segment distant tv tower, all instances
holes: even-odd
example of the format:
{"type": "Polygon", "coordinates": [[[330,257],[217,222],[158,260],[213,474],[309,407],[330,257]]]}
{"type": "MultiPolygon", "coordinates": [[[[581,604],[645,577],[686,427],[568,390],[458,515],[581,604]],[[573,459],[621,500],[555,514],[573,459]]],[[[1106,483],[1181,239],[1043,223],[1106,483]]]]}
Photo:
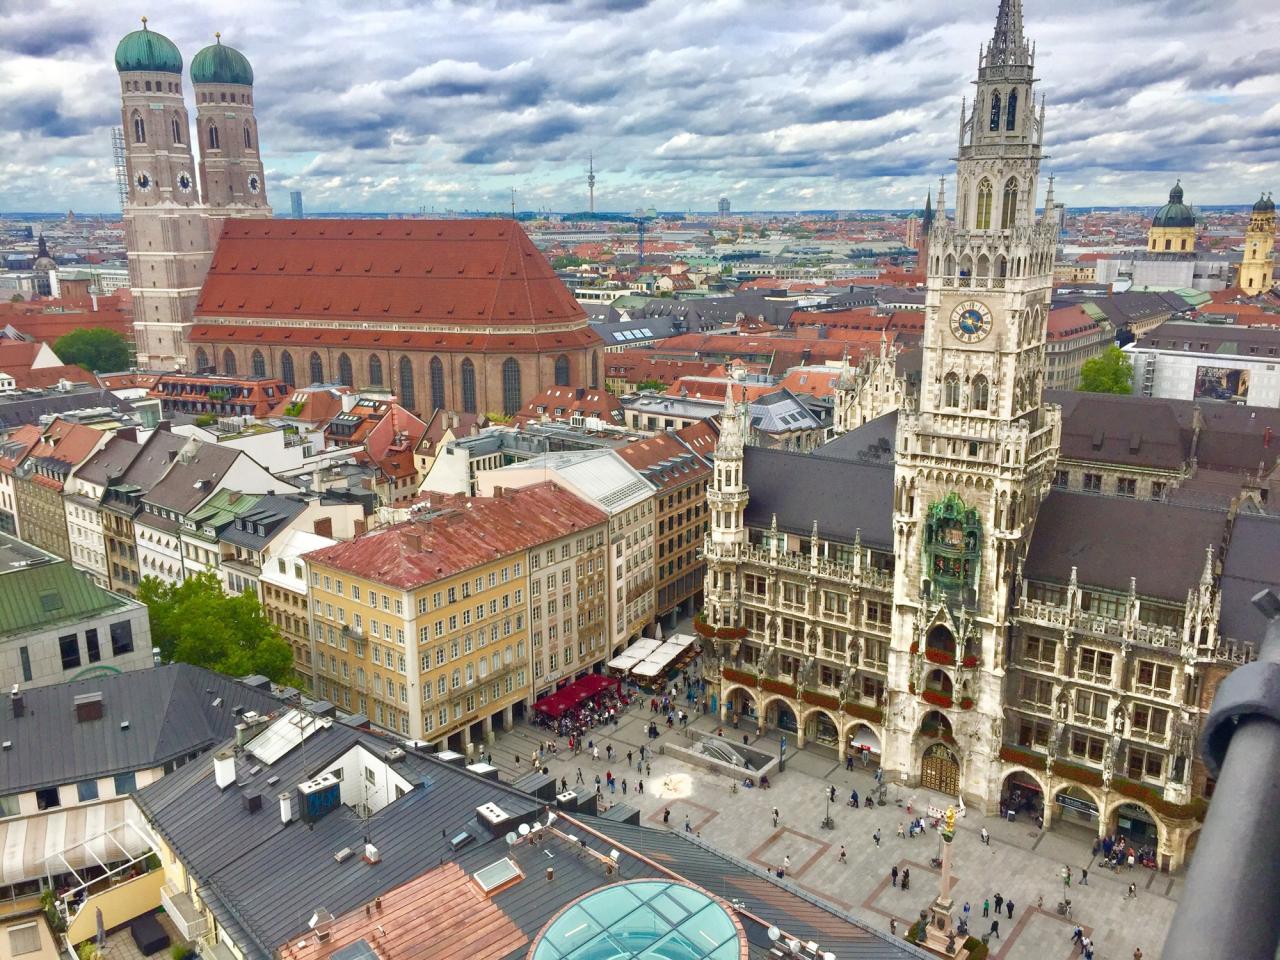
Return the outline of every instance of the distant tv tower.
{"type": "Polygon", "coordinates": [[[512,220],[516,219],[516,193],[513,186],[511,189],[511,208],[512,220]]]}
{"type": "Polygon", "coordinates": [[[593,154],[589,154],[589,171],[587,179],[589,191],[589,212],[594,214],[594,188],[596,179],[593,167],[593,154]]]}

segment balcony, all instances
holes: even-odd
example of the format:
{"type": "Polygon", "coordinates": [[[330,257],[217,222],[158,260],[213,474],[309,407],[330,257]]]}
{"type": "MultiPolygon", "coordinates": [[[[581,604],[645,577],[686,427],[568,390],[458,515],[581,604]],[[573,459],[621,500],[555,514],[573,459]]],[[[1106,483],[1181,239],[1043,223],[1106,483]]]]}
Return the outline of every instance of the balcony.
{"type": "Polygon", "coordinates": [[[166,912],[182,936],[189,941],[195,941],[207,933],[208,921],[196,907],[190,895],[170,882],[166,882],[160,889],[161,902],[166,912]]]}

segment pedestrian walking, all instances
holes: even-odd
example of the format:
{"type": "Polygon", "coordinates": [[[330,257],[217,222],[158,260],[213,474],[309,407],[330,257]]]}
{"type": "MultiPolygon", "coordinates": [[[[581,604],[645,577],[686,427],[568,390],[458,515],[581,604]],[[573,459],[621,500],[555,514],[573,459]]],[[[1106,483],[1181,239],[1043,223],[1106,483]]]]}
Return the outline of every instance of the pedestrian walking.
{"type": "Polygon", "coordinates": [[[784,855],[783,866],[784,872],[790,870],[791,864],[791,859],[789,855],[784,855]]]}
{"type": "Polygon", "coordinates": [[[999,926],[999,919],[993,919],[990,927],[989,936],[993,936],[998,939],[1000,939],[999,926]]]}
{"type": "Polygon", "coordinates": [[[1128,891],[1125,899],[1136,899],[1136,884],[1131,882],[1128,886],[1128,891]]]}
{"type": "Polygon", "coordinates": [[[630,750],[628,750],[627,755],[627,763],[628,767],[632,767],[633,756],[633,752],[630,750]]]}
{"type": "Polygon", "coordinates": [[[644,794],[644,781],[639,779],[637,787],[637,792],[640,796],[644,794]]]}
{"type": "Polygon", "coordinates": [[[691,833],[692,831],[689,815],[686,815],[684,826],[684,831],[687,833],[691,833]]]}
{"type": "Polygon", "coordinates": [[[836,800],[836,788],[834,785],[830,785],[829,791],[829,795],[830,801],[834,803],[836,800]]]}
{"type": "Polygon", "coordinates": [[[881,835],[879,829],[877,828],[873,835],[874,844],[878,849],[881,845],[881,835]]]}
{"type": "Polygon", "coordinates": [[[628,791],[628,786],[626,778],[623,778],[621,782],[622,792],[626,795],[628,791]]]}
{"type": "Polygon", "coordinates": [[[891,885],[896,889],[898,882],[899,869],[896,864],[891,867],[891,885]]]}
{"type": "Polygon", "coordinates": [[[776,828],[779,822],[779,811],[777,807],[772,808],[772,814],[773,826],[776,828]]]}
{"type": "Polygon", "coordinates": [[[1143,955],[1141,949],[1136,946],[1133,955],[1133,960],[1142,960],[1143,955]]]}
{"type": "Polygon", "coordinates": [[[896,936],[896,919],[890,917],[889,925],[891,936],[896,936]]]}
{"type": "Polygon", "coordinates": [[[996,914],[999,915],[1001,911],[1004,900],[1003,896],[998,891],[994,896],[993,900],[996,914]]]}
{"type": "Polygon", "coordinates": [[[839,851],[838,862],[845,864],[847,863],[847,855],[845,845],[842,844],[839,851]]]}
{"type": "Polygon", "coordinates": [[[576,776],[575,785],[585,783],[582,769],[578,766],[576,776]]]}
{"type": "Polygon", "coordinates": [[[651,764],[646,760],[645,769],[646,776],[651,776],[652,772],[651,768],[651,764]]]}
{"type": "Polygon", "coordinates": [[[1014,903],[1011,899],[1006,902],[1006,908],[1008,917],[1011,921],[1013,919],[1014,909],[1014,903]]]}
{"type": "Polygon", "coordinates": [[[909,888],[910,878],[910,872],[909,868],[904,868],[901,877],[901,888],[904,892],[909,888]]]}
{"type": "Polygon", "coordinates": [[[853,771],[854,761],[852,753],[846,755],[846,762],[845,767],[846,771],[853,771]]]}
{"type": "Polygon", "coordinates": [[[982,914],[983,918],[988,918],[990,909],[990,903],[989,899],[984,899],[983,904],[982,910],[982,914]]]}
{"type": "Polygon", "coordinates": [[[897,838],[905,838],[905,826],[903,822],[899,822],[897,830],[897,838]]]}
{"type": "Polygon", "coordinates": [[[984,826],[980,832],[981,842],[985,845],[989,846],[990,842],[990,836],[988,831],[984,826]]]}
{"type": "Polygon", "coordinates": [[[1088,868],[1082,868],[1081,874],[1080,885],[1088,885],[1088,868]]]}
{"type": "Polygon", "coordinates": [[[967,900],[963,906],[962,910],[963,914],[963,919],[967,922],[970,912],[971,908],[970,904],[967,900]]]}
{"type": "Polygon", "coordinates": [[[592,756],[593,762],[598,762],[599,758],[599,747],[592,747],[592,756]]]}
{"type": "Polygon", "coordinates": [[[1083,939],[1083,930],[1078,924],[1074,929],[1071,941],[1074,944],[1080,944],[1083,939]]]}
{"type": "Polygon", "coordinates": [[[664,825],[669,824],[670,814],[671,812],[669,808],[665,808],[663,812],[663,821],[664,825]]]}

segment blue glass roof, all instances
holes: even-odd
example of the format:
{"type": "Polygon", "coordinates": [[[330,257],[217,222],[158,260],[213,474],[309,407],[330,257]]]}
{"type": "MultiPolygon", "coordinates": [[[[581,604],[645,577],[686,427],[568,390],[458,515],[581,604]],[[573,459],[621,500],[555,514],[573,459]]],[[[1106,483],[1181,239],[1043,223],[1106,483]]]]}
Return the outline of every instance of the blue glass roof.
{"type": "Polygon", "coordinates": [[[684,884],[662,881],[635,881],[611,886],[586,897],[566,909],[541,933],[531,960],[739,960],[741,950],[739,930],[726,910],[705,893],[684,884]]]}

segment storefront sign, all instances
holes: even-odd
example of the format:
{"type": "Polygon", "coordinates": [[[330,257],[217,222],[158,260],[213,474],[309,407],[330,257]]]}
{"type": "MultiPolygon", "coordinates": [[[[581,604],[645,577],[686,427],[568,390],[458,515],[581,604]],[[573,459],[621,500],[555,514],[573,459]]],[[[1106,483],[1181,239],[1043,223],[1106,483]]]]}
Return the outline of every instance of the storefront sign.
{"type": "Polygon", "coordinates": [[[1094,803],[1064,794],[1060,794],[1056,799],[1057,803],[1065,808],[1073,810],[1095,818],[1098,814],[1098,808],[1094,803]]]}

